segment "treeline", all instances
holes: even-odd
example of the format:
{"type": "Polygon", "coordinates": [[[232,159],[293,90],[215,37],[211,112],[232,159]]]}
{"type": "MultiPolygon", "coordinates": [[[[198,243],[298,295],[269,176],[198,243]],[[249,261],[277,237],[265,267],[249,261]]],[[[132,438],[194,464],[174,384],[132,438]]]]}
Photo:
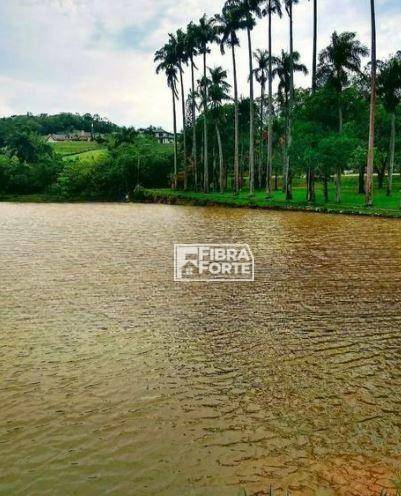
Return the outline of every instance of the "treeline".
{"type": "MultiPolygon", "coordinates": [[[[293,118],[292,144],[288,149],[288,155],[292,165],[291,171],[294,177],[310,178],[305,195],[309,201],[314,201],[316,181],[321,184],[327,201],[330,182],[335,183],[337,191],[333,200],[341,201],[341,176],[345,171],[359,174],[358,193],[365,194],[365,173],[367,158],[368,128],[366,123],[369,118],[369,95],[365,88],[365,75],[361,75],[343,90],[341,99],[342,103],[343,125],[342,133],[338,132],[338,99],[335,91],[326,87],[319,87],[313,95],[307,90],[296,90],[293,118]]],[[[376,112],[374,169],[377,176],[377,185],[392,194],[391,170],[398,172],[401,161],[401,137],[399,133],[392,134],[392,129],[401,129],[401,114],[397,108],[393,117],[380,98],[376,112]]],[[[223,159],[223,185],[229,190],[234,189],[234,139],[235,133],[234,120],[235,108],[232,103],[225,103],[213,116],[220,123],[221,145],[221,155],[223,159]]],[[[286,137],[286,114],[280,111],[280,97],[276,94],[273,101],[275,112],[273,127],[273,152],[271,168],[272,174],[271,187],[273,191],[284,188],[283,179],[287,162],[286,137]]],[[[260,98],[254,104],[256,134],[255,141],[255,189],[266,189],[268,150],[268,129],[266,123],[266,100],[261,111],[260,98]]],[[[239,127],[239,190],[249,189],[249,99],[239,99],[238,106],[240,116],[239,127]]],[[[220,152],[214,126],[208,126],[208,141],[210,149],[209,184],[211,190],[220,192],[220,152]]],[[[195,189],[195,173],[190,164],[187,168],[187,189],[195,189]]],[[[202,140],[204,123],[201,114],[197,119],[195,128],[197,136],[202,140]]],[[[198,153],[198,190],[202,188],[202,153],[198,153]]],[[[181,169],[178,173],[178,187],[184,189],[184,175],[181,158],[181,169]]],[[[192,149],[192,127],[187,129],[187,146],[192,149]]],[[[182,137],[177,143],[182,153],[182,137]]]]}
{"type": "Polygon", "coordinates": [[[168,186],[170,180],[173,151],[171,147],[159,144],[154,138],[144,135],[140,135],[130,130],[125,130],[116,135],[108,143],[107,153],[96,159],[82,160],[78,158],[66,163],[58,176],[55,184],[50,187],[49,191],[59,197],[68,199],[81,198],[88,200],[115,200],[120,201],[130,199],[137,187],[159,187],[164,188],[168,186]]]}
{"type": "Polygon", "coordinates": [[[63,199],[104,200],[122,200],[132,193],[138,185],[149,187],[166,187],[170,181],[171,168],[173,151],[171,146],[159,144],[149,133],[141,134],[132,128],[123,128],[106,136],[99,147],[101,149],[79,154],[72,158],[64,157],[58,152],[57,143],[53,145],[46,143],[42,136],[23,125],[16,130],[9,132],[2,143],[0,154],[0,195],[4,197],[8,195],[46,194],[63,199]]]}
{"type": "Polygon", "coordinates": [[[257,187],[265,189],[268,197],[277,186],[279,174],[287,200],[292,200],[292,181],[295,174],[306,176],[308,201],[314,201],[315,180],[323,181],[326,197],[329,181],[336,181],[336,202],[341,202],[341,177],[345,169],[357,170],[360,175],[359,193],[364,194],[366,205],[373,204],[372,185],[374,169],[378,174],[381,187],[387,172],[388,195],[392,195],[392,180],[399,148],[396,130],[400,123],[398,109],[401,98],[401,51],[383,61],[376,60],[375,1],[371,0],[371,51],[358,40],[356,32],[333,33],[330,44],[319,53],[317,49],[318,1],[310,2],[314,29],[311,88],[306,90],[295,88],[294,77],[297,72],[308,74],[308,70],[294,46],[297,0],[227,0],[220,12],[211,17],[204,15],[197,23],[191,22],[186,28],[169,35],[167,43],[155,53],[156,73],[164,72],[171,93],[174,132],[177,132],[178,99],[181,103],[183,140],[176,138],[173,187],[191,188],[207,192],[211,189],[223,192],[228,186],[236,194],[244,185],[244,177],[248,178],[249,193],[253,195],[257,187]],[[247,76],[249,84],[249,99],[241,100],[238,96],[237,52],[241,49],[239,35],[242,31],[246,34],[249,69],[247,76]],[[289,27],[289,49],[278,51],[271,31],[275,17],[288,17],[289,27]],[[252,31],[261,18],[266,18],[268,48],[253,49],[252,31]],[[230,82],[224,67],[208,67],[208,56],[214,44],[225,55],[232,73],[230,82]],[[187,69],[191,75],[191,90],[186,93],[183,76],[187,69]],[[371,54],[370,61],[363,69],[363,59],[371,54]],[[273,84],[277,80],[277,93],[273,94],[273,84]]]}
{"type": "Polygon", "coordinates": [[[56,182],[59,173],[61,172],[63,165],[61,158],[57,157],[52,148],[37,134],[25,132],[21,132],[11,135],[7,138],[6,147],[3,148],[0,154],[0,195],[13,194],[20,194],[43,193],[48,192],[50,186],[56,182]]]}
{"type": "Polygon", "coordinates": [[[70,113],[62,113],[54,115],[43,114],[35,115],[29,114],[0,118],[0,147],[7,146],[7,140],[18,133],[22,132],[27,133],[34,133],[43,136],[60,133],[67,133],[76,130],[82,130],[90,133],[93,125],[93,132],[100,134],[106,134],[118,131],[119,127],[108,120],[96,114],[92,115],[88,113],[83,115],[70,113]]]}

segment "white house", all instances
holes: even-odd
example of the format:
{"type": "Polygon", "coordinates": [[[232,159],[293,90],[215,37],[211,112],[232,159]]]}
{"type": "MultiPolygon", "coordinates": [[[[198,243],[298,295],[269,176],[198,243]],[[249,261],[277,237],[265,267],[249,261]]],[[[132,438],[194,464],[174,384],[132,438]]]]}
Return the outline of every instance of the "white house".
{"type": "Polygon", "coordinates": [[[174,143],[174,134],[166,131],[161,128],[155,128],[153,132],[155,138],[162,144],[169,144],[174,143]]]}

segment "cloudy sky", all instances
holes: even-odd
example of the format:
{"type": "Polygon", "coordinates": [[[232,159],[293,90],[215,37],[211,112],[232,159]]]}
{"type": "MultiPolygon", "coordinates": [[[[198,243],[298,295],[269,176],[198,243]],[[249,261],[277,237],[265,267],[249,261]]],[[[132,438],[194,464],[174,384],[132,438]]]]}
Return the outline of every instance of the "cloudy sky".
{"type": "MultiPolygon", "coordinates": [[[[153,53],[165,42],[167,33],[186,26],[189,21],[198,19],[205,11],[209,16],[219,11],[224,0],[0,0],[0,115],[9,115],[29,112],[38,113],[56,113],[61,111],[98,113],[121,125],[146,126],[152,124],[171,129],[170,99],[163,76],[154,74],[153,53]]],[[[369,43],[370,15],[369,0],[319,0],[319,50],[327,45],[331,31],[356,31],[364,43],[369,43]]],[[[401,48],[401,0],[376,0],[378,23],[378,53],[381,58],[401,48]]],[[[311,60],[312,10],[309,0],[301,0],[295,10],[295,48],[301,53],[303,62],[310,68],[311,60]]],[[[274,52],[288,47],[288,19],[274,20],[274,52]]],[[[238,54],[239,62],[240,89],[243,94],[247,93],[246,45],[244,37],[238,54]]],[[[254,34],[254,48],[266,48],[266,20],[260,20],[254,34]]],[[[216,47],[210,57],[210,65],[223,65],[230,69],[230,58],[222,58],[216,47]]],[[[297,84],[308,85],[310,79],[298,78],[297,84]]]]}

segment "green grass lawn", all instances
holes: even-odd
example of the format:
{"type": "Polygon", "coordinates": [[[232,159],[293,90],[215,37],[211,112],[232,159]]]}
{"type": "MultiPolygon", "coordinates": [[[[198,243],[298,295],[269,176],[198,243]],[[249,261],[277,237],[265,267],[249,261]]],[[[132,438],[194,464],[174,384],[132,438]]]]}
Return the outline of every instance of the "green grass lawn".
{"type": "Polygon", "coordinates": [[[73,155],[101,148],[101,145],[96,142],[67,141],[63,141],[65,142],[61,142],[51,143],[51,145],[57,154],[64,156],[73,155]]]}
{"type": "Polygon", "coordinates": [[[151,190],[145,190],[145,199],[159,201],[165,200],[173,202],[179,200],[200,204],[214,203],[228,206],[295,209],[339,213],[351,213],[369,215],[378,215],[394,217],[401,217],[400,201],[401,197],[400,193],[401,183],[400,177],[396,176],[394,182],[394,193],[390,198],[386,194],[386,185],[381,191],[375,183],[374,202],[374,207],[364,207],[364,196],[358,194],[358,178],[354,176],[344,176],[342,183],[342,200],[340,204],[335,203],[335,186],[331,182],[329,189],[329,202],[324,203],[323,189],[321,183],[316,183],[316,200],[313,204],[306,201],[306,186],[302,180],[294,181],[292,201],[286,201],[284,193],[280,190],[273,192],[272,198],[267,198],[264,191],[256,191],[254,196],[250,197],[249,192],[245,190],[235,197],[231,190],[223,194],[212,192],[208,194],[189,191],[175,191],[167,189],[151,190]]]}
{"type": "Polygon", "coordinates": [[[104,159],[108,154],[108,150],[103,148],[98,149],[94,149],[74,154],[64,155],[63,158],[64,161],[70,161],[77,160],[84,163],[92,162],[104,159]]]}

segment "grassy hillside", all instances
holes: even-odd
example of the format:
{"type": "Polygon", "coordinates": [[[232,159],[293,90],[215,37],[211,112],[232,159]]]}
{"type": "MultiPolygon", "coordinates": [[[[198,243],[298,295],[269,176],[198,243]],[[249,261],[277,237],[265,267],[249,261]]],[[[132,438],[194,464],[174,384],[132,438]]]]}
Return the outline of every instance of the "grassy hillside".
{"type": "Polygon", "coordinates": [[[92,162],[100,160],[106,157],[108,153],[107,149],[101,148],[97,149],[94,149],[73,154],[66,155],[62,156],[64,161],[71,161],[76,160],[82,162],[92,162]]]}
{"type": "Polygon", "coordinates": [[[102,147],[96,142],[91,142],[69,141],[61,142],[51,143],[51,145],[58,154],[63,156],[74,155],[82,153],[89,151],[96,150],[100,149],[102,147]]]}

